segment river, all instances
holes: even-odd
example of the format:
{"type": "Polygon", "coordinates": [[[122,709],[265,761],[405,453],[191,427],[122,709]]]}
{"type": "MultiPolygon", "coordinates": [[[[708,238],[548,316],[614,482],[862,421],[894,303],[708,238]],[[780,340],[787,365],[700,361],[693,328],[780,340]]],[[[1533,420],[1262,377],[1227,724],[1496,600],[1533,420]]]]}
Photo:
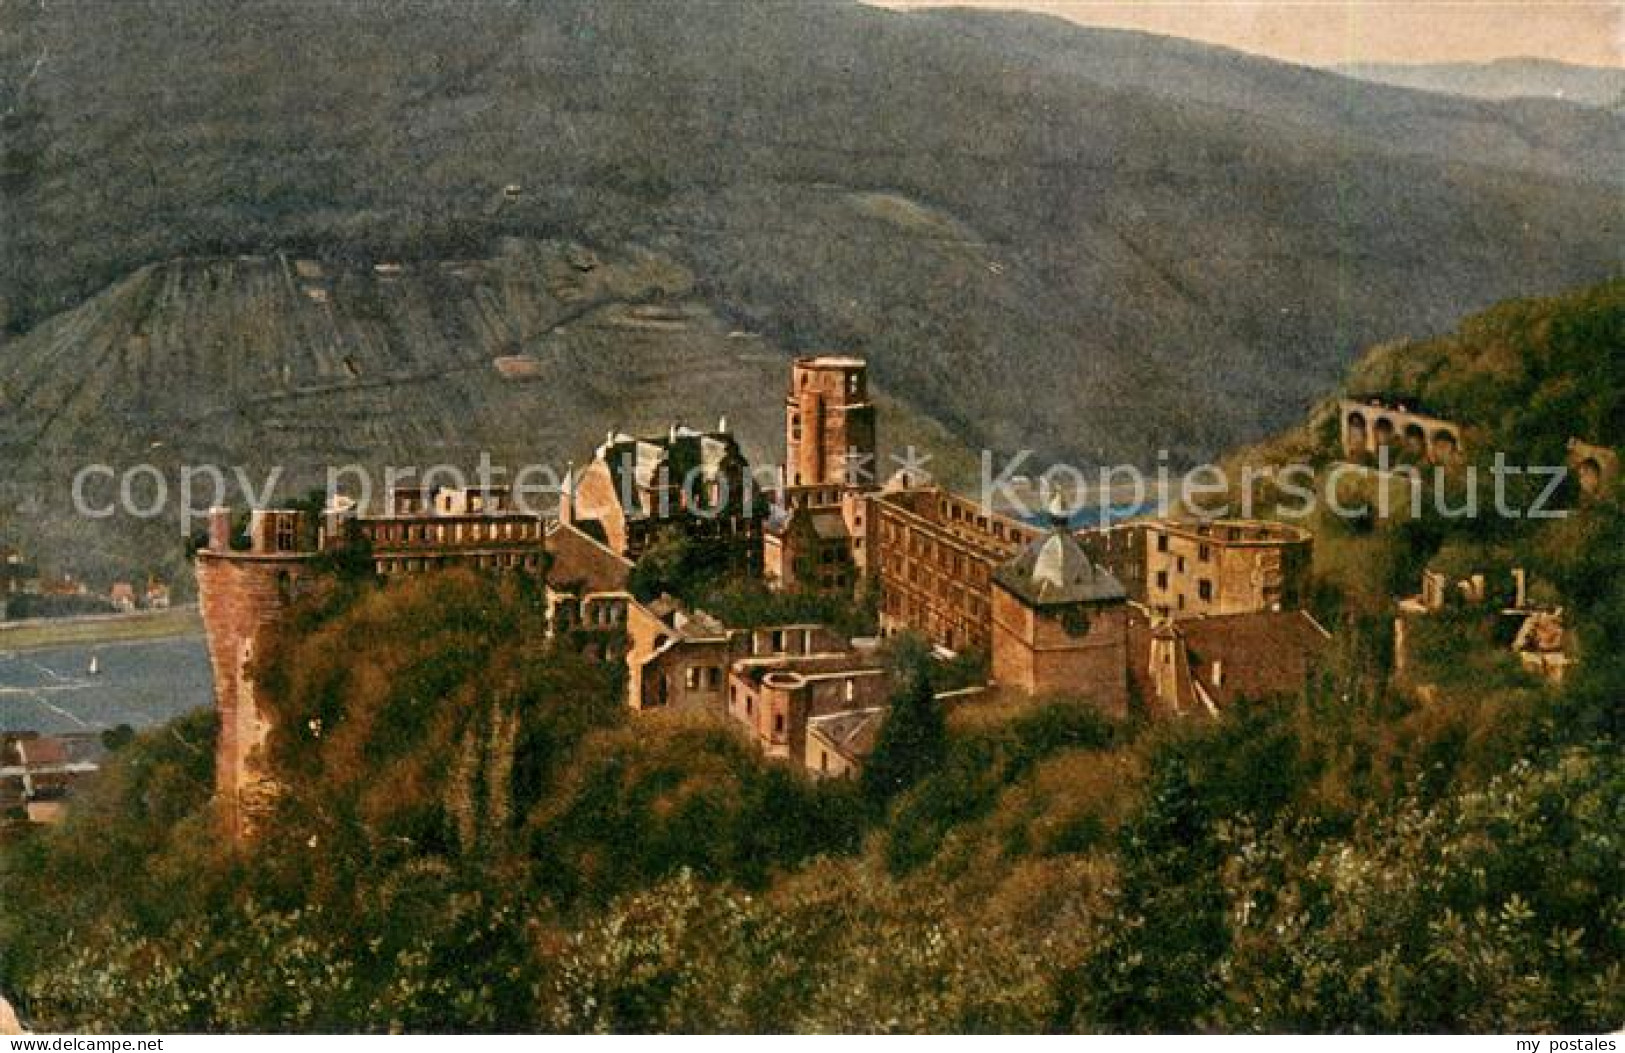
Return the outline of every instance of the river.
{"type": "Polygon", "coordinates": [[[167,639],[72,645],[25,651],[0,651],[0,732],[32,731],[46,734],[93,731],[125,724],[138,729],[159,724],[189,710],[212,704],[212,680],[203,639],[199,635],[167,639]],[[94,657],[98,673],[89,672],[94,657]]]}

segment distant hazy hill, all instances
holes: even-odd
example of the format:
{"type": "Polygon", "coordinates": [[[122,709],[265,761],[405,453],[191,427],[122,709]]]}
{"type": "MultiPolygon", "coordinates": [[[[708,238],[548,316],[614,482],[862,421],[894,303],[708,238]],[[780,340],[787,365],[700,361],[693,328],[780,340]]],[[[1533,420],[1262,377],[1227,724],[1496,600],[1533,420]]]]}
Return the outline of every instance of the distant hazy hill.
{"type": "Polygon", "coordinates": [[[1595,281],[1620,269],[1622,122],[1603,110],[1545,101],[1494,103],[1379,87],[1351,93],[1349,79],[1195,45],[1035,18],[885,12],[849,3],[371,2],[77,2],[4,6],[11,31],[0,35],[0,310],[14,335],[1,347],[6,468],[15,481],[138,436],[184,458],[246,450],[261,458],[351,454],[465,455],[481,441],[545,444],[684,407],[739,417],[777,412],[785,353],[830,346],[869,354],[879,382],[968,445],[1090,459],[1200,457],[1282,426],[1333,383],[1356,350],[1383,339],[1436,332],[1483,303],[1595,281]],[[540,338],[564,308],[538,307],[548,267],[503,249],[505,239],[591,246],[607,259],[681,269],[691,283],[680,297],[719,331],[756,331],[774,361],[742,371],[730,344],[708,338],[701,368],[616,326],[521,398],[489,365],[505,345],[540,338]],[[280,253],[325,261],[335,274],[331,312],[282,284],[273,262],[280,253]],[[443,276],[458,261],[494,261],[477,281],[443,276]],[[386,290],[373,267],[401,262],[409,275],[386,290]],[[311,447],[307,423],[320,422],[332,445],[311,447]]]}
{"type": "Polygon", "coordinates": [[[1512,58],[1483,63],[1433,64],[1354,64],[1338,67],[1338,71],[1357,78],[1403,87],[1487,99],[1554,99],[1612,109],[1617,112],[1625,108],[1625,70],[1583,66],[1532,58],[1512,58]]]}

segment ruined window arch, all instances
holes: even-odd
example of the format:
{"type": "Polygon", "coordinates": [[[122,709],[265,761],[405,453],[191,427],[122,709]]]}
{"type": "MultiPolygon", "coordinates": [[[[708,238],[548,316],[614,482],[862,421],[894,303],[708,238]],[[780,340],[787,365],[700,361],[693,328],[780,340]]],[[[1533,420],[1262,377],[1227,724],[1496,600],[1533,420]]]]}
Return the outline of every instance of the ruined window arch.
{"type": "Polygon", "coordinates": [[[1343,445],[1345,456],[1355,459],[1367,451],[1369,443],[1369,435],[1368,422],[1365,414],[1357,410],[1352,410],[1345,417],[1343,423],[1343,445]]]}
{"type": "Polygon", "coordinates": [[[1586,457],[1577,466],[1577,473],[1579,485],[1582,492],[1589,495],[1594,494],[1600,489],[1603,476],[1601,462],[1596,457],[1586,457]]]}

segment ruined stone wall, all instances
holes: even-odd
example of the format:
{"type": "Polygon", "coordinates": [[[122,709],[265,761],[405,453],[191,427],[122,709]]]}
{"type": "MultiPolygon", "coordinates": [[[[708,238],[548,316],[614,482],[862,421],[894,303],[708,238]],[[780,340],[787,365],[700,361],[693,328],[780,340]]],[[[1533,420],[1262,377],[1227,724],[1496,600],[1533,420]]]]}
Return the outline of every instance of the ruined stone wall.
{"type": "Polygon", "coordinates": [[[1295,609],[1302,604],[1312,561],[1312,537],[1305,531],[1283,524],[1240,520],[1226,520],[1209,523],[1156,522],[1147,526],[1144,603],[1153,609],[1177,617],[1232,614],[1295,609]]]}

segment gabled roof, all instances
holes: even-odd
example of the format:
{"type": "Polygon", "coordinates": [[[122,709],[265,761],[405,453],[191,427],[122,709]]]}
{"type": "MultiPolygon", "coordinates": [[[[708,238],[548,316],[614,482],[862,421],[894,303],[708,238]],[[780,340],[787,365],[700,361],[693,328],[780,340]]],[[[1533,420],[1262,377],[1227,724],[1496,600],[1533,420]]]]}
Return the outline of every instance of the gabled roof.
{"type": "Polygon", "coordinates": [[[786,509],[780,506],[774,506],[766,520],[766,531],[777,536],[786,536],[793,530],[805,530],[823,540],[850,540],[851,536],[843,511],[838,507],[831,507],[786,509]]]}
{"type": "Polygon", "coordinates": [[[1289,696],[1302,691],[1329,647],[1330,635],[1305,611],[1278,611],[1199,617],[1152,624],[1142,617],[1131,619],[1128,641],[1131,683],[1142,700],[1155,712],[1179,716],[1200,710],[1219,711],[1241,700],[1259,700],[1289,696]],[[1175,668],[1163,682],[1173,691],[1173,697],[1157,697],[1157,681],[1151,669],[1154,641],[1170,642],[1175,668]]]}
{"type": "Polygon", "coordinates": [[[548,584],[555,588],[579,587],[588,592],[612,592],[626,590],[633,564],[572,524],[553,522],[547,528],[545,547],[550,559],[547,574],[548,584]]]}
{"type": "Polygon", "coordinates": [[[696,609],[691,611],[679,609],[672,614],[671,623],[684,638],[690,640],[704,640],[725,639],[728,631],[727,626],[716,617],[705,611],[696,609]]]}
{"type": "Polygon", "coordinates": [[[850,762],[860,760],[872,752],[889,709],[883,706],[841,712],[809,718],[807,727],[809,735],[816,734],[850,762]]]}
{"type": "Polygon", "coordinates": [[[808,509],[806,513],[810,518],[812,526],[819,537],[828,540],[850,538],[850,533],[844,516],[840,508],[808,509]]]}

